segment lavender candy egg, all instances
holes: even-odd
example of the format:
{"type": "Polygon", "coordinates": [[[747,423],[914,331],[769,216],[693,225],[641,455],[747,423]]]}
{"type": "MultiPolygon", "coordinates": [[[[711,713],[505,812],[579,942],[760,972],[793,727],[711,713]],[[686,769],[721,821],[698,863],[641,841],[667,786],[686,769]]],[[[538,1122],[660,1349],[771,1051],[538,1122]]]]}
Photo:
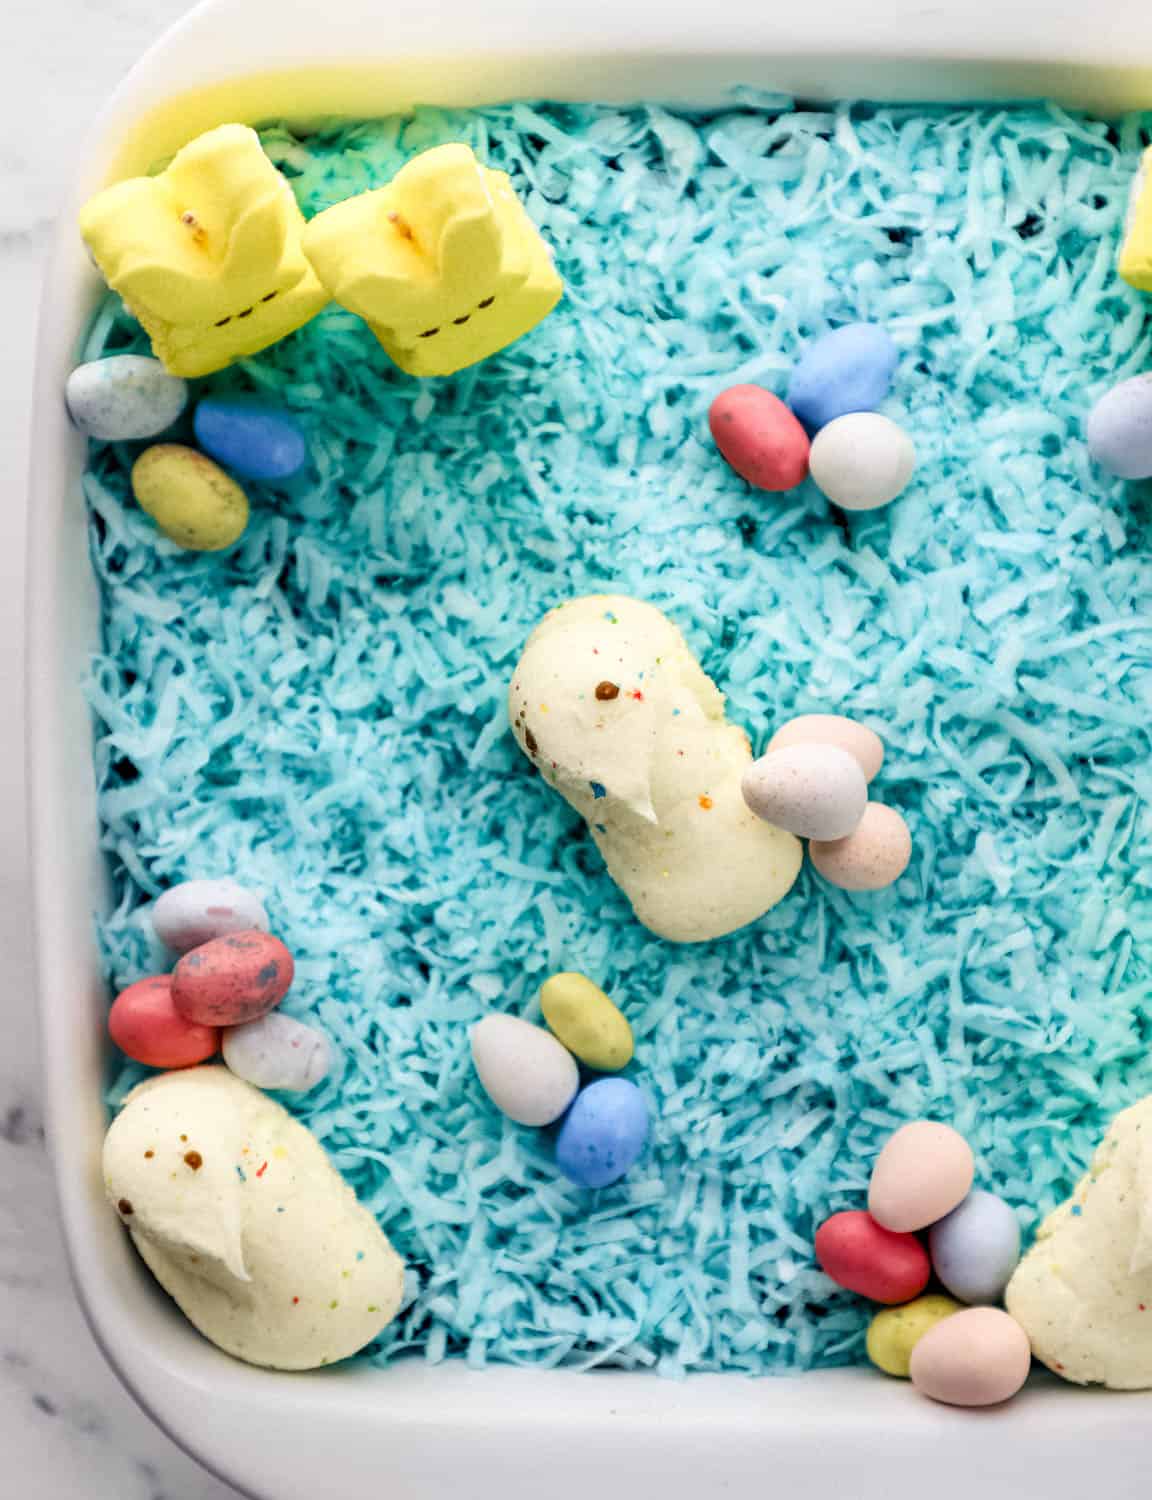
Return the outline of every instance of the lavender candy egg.
{"type": "Polygon", "coordinates": [[[270,1012],[259,1019],[224,1030],[222,1049],[224,1061],[233,1074],[257,1088],[304,1092],[316,1086],[332,1070],[333,1050],[328,1038],[320,1031],[280,1012],[270,1012]]]}
{"type": "Polygon", "coordinates": [[[1128,480],[1138,480],[1152,477],[1152,374],[1142,374],[1123,381],[1107,392],[1094,406],[1087,423],[1087,442],[1092,459],[1110,474],[1128,480]]]}
{"type": "Polygon", "coordinates": [[[560,1126],[556,1142],[556,1162],[561,1172],[577,1186],[594,1189],[610,1185],[623,1177],[640,1156],[647,1142],[649,1130],[649,1111],[643,1095],[636,1085],[623,1078],[616,1077],[599,1080],[590,1084],[579,1093],[560,1126]]]}
{"type": "Polygon", "coordinates": [[[1020,1228],[1014,1212],[1004,1200],[987,1191],[976,1189],[929,1230],[929,1246],[933,1267],[941,1283],[959,1300],[973,1305],[998,1303],[1020,1259],[1020,1228]]]}
{"type": "Polygon", "coordinates": [[[269,931],[269,921],[260,897],[229,878],[187,880],[170,888],[157,899],[151,913],[154,930],[162,943],[172,951],[183,954],[216,938],[240,931],[269,931]]]}
{"type": "Polygon", "coordinates": [[[173,425],[185,408],[188,398],[187,382],[168,373],[159,361],[148,356],[125,354],[92,361],[74,368],[67,381],[65,395],[69,414],[77,427],[91,438],[108,441],[140,440],[157,436],[173,425]]]}

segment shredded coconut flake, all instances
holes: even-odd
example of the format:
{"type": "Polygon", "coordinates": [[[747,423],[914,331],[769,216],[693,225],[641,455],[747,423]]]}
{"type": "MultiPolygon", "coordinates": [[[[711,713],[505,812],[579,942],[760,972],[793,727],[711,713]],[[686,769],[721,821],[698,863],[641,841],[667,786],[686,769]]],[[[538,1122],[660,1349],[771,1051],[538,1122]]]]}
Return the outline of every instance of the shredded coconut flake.
{"type": "MultiPolygon", "coordinates": [[[[812,1262],[813,1229],[831,1211],[860,1206],[879,1141],[919,1114],[952,1120],[977,1148],[980,1181],[1017,1204],[1028,1224],[1069,1190],[1111,1114],[1152,1089],[1148,999],[1152,942],[1149,499],[1092,471],[1081,435],[1087,405],[1110,382],[1148,366],[1146,306],[1111,270],[1144,122],[1109,127],[1053,110],[802,109],[750,96],[718,114],[683,118],[654,109],[521,105],[263,137],[309,213],[382,182],[415,150],[462,138],[511,176],[555,248],[568,293],[558,312],[510,351],[452,380],[417,382],[393,370],[362,323],[339,309],[199,389],[264,391],[308,424],[313,473],[282,493],[252,485],[253,519],[243,542],[224,557],[187,554],[166,543],[128,495],[133,446],[93,444],[85,488],[104,603],[104,645],[90,676],[104,835],[117,901],[101,932],[114,987],[159,966],[143,905],[174,880],[229,873],[261,890],[300,974],[284,1008],[326,1027],[342,1056],[332,1080],[291,1106],[316,1132],[409,1264],[409,1302],[371,1355],[628,1369],[781,1371],[859,1361],[869,1308],[827,1282],[812,1262]],[[849,712],[881,730],[888,752],[876,793],[907,816],[916,848],[909,873],[888,893],[852,897],[804,872],[794,893],[762,922],[727,941],[686,949],[660,943],[635,922],[574,817],[518,754],[503,718],[507,675],[528,632],[550,605],[604,587],[652,599],[678,621],[760,749],[782,719],[802,711],[849,712]],[[884,322],[903,348],[888,411],[912,433],[921,459],[913,485],[890,510],[845,518],[807,486],[782,498],[752,492],[720,461],[707,435],[707,403],[725,385],[754,378],[780,393],[804,341],[857,317],[884,322]],[[512,1127],[487,1102],[468,1063],[467,1028],[494,1004],[533,1017],[538,984],[557,967],[586,971],[621,1003],[637,1034],[634,1076],[653,1104],[653,1148],[622,1183],[593,1196],[557,1177],[549,1134],[512,1127]]],[[[142,348],[139,332],[110,300],[95,320],[87,355],[142,348]]]]}

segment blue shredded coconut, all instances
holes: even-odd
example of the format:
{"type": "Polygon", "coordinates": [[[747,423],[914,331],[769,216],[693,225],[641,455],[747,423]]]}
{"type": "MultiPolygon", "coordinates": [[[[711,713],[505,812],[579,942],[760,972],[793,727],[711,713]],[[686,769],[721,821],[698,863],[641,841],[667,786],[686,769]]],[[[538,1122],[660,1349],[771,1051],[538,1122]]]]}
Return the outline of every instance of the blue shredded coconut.
{"type": "MultiPolygon", "coordinates": [[[[91,673],[101,814],[117,904],[101,930],[111,984],[122,986],[161,965],[142,905],[175,880],[226,873],[260,889],[298,967],[285,1011],[317,1020],[341,1048],[335,1076],[291,1108],[315,1131],[410,1265],[406,1307],[371,1354],[571,1366],[772,1372],[857,1362],[870,1308],[833,1287],[812,1262],[813,1229],[830,1211],[860,1206],[877,1145],[899,1123],[922,1114],[953,1121],[976,1146],[980,1180],[1034,1220],[1068,1192],[1113,1113],[1152,1090],[1149,1026],[1152,884],[1150,495],[1092,471],[1081,435],[1087,405],[1111,382],[1149,366],[1146,303],[1115,278],[1113,260],[1145,120],[1110,127],[1053,109],[794,108],[754,97],[693,119],[650,108],[510,106],[263,138],[309,213],[383,181],[414,151],[459,138],[508,171],[555,247],[568,292],[558,313],[509,352],[453,379],[419,382],[393,371],[363,324],[340,309],[199,389],[260,391],[286,404],[311,430],[312,473],[283,492],[252,486],[253,523],[226,556],[190,555],[165,542],[128,496],[133,445],[93,445],[85,483],[104,610],[104,648],[91,673]],[[877,793],[907,815],[916,847],[910,871],[890,892],[854,898],[804,872],[793,894],[760,924],[713,946],[671,947],[638,926],[574,817],[516,750],[504,716],[505,684],[527,634],[550,605],[604,587],[654,600],[680,624],[757,744],[798,711],[848,711],[878,728],[888,747],[877,793]],[[890,510],[844,517],[808,487],[782,498],[752,492],[718,459],[706,432],[707,403],[725,385],[753,380],[781,393],[800,348],[830,326],[861,317],[885,323],[903,351],[888,411],[913,434],[921,461],[911,489],[890,510]],[[555,969],[582,969],[614,994],[637,1033],[633,1075],[653,1103],[653,1148],[620,1185],[588,1195],[558,1176],[549,1134],[513,1127],[489,1105],[469,1067],[467,1027],[495,1006],[534,1018],[537,985],[555,969]]],[[[144,346],[113,300],[93,325],[89,354],[144,346]]]]}

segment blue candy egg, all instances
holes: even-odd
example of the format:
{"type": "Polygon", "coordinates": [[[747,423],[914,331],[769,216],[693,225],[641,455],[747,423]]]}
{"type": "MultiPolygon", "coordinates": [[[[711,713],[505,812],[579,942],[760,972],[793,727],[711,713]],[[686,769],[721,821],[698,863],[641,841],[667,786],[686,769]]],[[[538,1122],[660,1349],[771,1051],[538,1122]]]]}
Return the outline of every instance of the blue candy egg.
{"type": "Polygon", "coordinates": [[[959,1300],[971,1304],[994,1304],[999,1301],[1020,1257],[1020,1230],[1015,1214],[1005,1201],[988,1191],[974,1190],[954,1210],[934,1225],[929,1232],[929,1247],[933,1267],[941,1283],[959,1300]]]}
{"type": "Polygon", "coordinates": [[[556,1140],[556,1161],[561,1172],[579,1187],[600,1188],[619,1180],[639,1158],[647,1141],[649,1129],[649,1113],[644,1097],[636,1085],[625,1079],[616,1077],[594,1081],[580,1092],[563,1120],[556,1140]]]}
{"type": "Polygon", "coordinates": [[[1152,375],[1145,374],[1123,381],[1108,392],[1097,402],[1088,419],[1087,430],[1088,446],[1093,459],[1110,474],[1129,480],[1152,478],[1152,375]]]}
{"type": "Polygon", "coordinates": [[[898,359],[898,351],[887,331],[875,323],[854,323],[840,327],[814,341],[803,352],[793,372],[787,395],[787,403],[809,431],[816,431],[837,418],[850,413],[873,411],[887,395],[898,359]]]}
{"type": "Polygon", "coordinates": [[[253,399],[209,397],[200,401],[195,410],[193,424],[197,442],[206,453],[234,474],[257,481],[276,481],[288,479],[300,471],[307,459],[308,451],[303,434],[294,419],[283,410],[253,399]]]}

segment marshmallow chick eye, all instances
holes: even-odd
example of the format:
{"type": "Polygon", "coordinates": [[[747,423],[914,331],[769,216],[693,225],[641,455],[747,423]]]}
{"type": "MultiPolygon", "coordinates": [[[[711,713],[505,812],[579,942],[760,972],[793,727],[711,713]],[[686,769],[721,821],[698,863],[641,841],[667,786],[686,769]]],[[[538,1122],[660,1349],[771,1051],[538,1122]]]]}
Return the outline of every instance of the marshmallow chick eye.
{"type": "Polygon", "coordinates": [[[133,1089],[107,1134],[102,1157],[106,1195],[153,1275],[202,1334],[227,1353],[252,1364],[283,1370],[311,1369],[347,1358],[368,1344],[395,1316],[403,1294],[404,1266],[376,1222],[334,1168],[316,1138],[277,1103],[218,1065],[162,1074],[133,1089]]]}
{"type": "Polygon", "coordinates": [[[803,857],[798,839],[751,813],[740,786],[753,755],[746,733],[725,719],[723,696],[701,668],[677,627],[655,606],[621,595],[592,595],[571,601],[550,612],[530,636],[512,678],[508,712],[517,741],[544,779],[583,816],[611,874],[645,927],[673,942],[700,942],[726,935],[758,919],[789,893],[803,857]]]}

